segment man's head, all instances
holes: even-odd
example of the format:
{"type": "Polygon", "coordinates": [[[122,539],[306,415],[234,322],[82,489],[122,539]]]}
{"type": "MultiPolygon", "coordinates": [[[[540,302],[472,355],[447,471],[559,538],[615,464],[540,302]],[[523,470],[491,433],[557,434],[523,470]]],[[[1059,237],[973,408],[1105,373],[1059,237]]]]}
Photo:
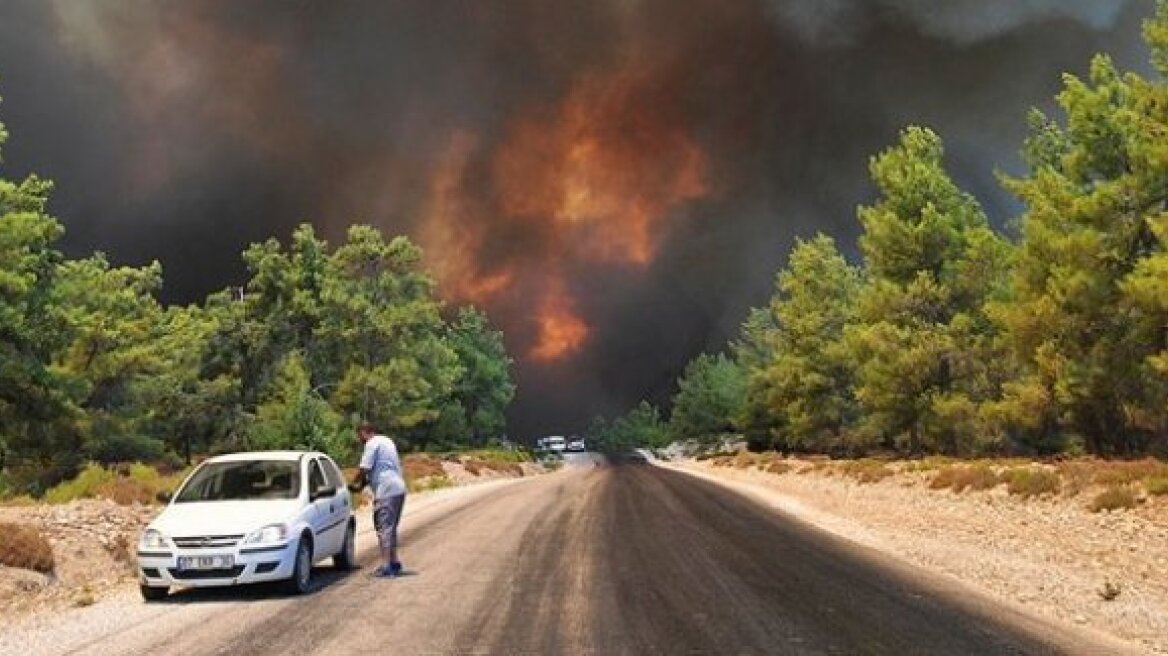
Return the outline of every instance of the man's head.
{"type": "Polygon", "coordinates": [[[375,427],[369,422],[362,422],[357,429],[357,434],[363,443],[375,435],[376,431],[375,427]]]}

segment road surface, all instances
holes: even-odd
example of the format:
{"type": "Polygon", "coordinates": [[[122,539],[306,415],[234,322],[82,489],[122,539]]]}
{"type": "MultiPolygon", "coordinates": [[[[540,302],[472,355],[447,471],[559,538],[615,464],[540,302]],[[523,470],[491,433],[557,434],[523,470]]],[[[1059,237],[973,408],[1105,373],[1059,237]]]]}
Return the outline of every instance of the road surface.
{"type": "Polygon", "coordinates": [[[265,587],[217,591],[187,590],[158,605],[125,598],[63,619],[54,625],[0,639],[0,652],[110,654],[683,654],[980,654],[1115,653],[1115,646],[1092,643],[1080,634],[1002,609],[969,590],[922,574],[787,517],[709,481],[650,465],[595,465],[589,459],[550,476],[460,491],[437,500],[420,497],[407,502],[402,551],[409,575],[394,581],[369,577],[375,556],[370,533],[362,535],[362,569],[345,576],[319,567],[315,592],[295,599],[265,587]]]}

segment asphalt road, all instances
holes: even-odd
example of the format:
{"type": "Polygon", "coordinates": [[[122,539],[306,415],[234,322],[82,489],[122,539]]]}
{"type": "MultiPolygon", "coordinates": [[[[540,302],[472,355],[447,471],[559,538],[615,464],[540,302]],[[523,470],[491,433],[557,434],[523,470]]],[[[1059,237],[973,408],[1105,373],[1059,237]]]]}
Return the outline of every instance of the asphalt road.
{"type": "Polygon", "coordinates": [[[968,590],[931,578],[767,508],[714,483],[653,466],[582,464],[550,476],[463,492],[440,503],[422,500],[405,521],[403,557],[410,575],[394,580],[370,578],[374,555],[369,534],[363,535],[362,570],[342,576],[322,566],[317,572],[317,589],[306,597],[290,598],[264,587],[216,591],[183,591],[160,605],[127,600],[125,609],[70,633],[66,621],[48,641],[22,645],[20,653],[151,654],[710,654],[977,654],[1114,653],[1114,647],[1096,644],[1056,626],[1008,612],[968,590]]]}

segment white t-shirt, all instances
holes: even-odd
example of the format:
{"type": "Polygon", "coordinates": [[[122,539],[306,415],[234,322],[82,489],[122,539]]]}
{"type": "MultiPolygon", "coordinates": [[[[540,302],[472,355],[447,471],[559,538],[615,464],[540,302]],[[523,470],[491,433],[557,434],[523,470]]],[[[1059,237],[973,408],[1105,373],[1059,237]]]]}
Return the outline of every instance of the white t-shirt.
{"type": "Polygon", "coordinates": [[[394,442],[389,438],[383,435],[376,435],[366,441],[360,463],[360,468],[369,470],[369,483],[375,499],[381,499],[405,494],[407,490],[403,476],[401,462],[394,442]]]}

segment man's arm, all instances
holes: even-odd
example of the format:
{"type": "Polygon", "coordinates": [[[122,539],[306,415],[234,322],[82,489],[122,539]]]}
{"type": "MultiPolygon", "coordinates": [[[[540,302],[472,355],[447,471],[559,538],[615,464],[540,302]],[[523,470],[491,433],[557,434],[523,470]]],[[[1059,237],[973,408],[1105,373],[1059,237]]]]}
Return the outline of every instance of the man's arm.
{"type": "Polygon", "coordinates": [[[350,491],[354,493],[359,492],[369,483],[370,471],[368,468],[360,468],[354,481],[348,485],[350,491]]]}

